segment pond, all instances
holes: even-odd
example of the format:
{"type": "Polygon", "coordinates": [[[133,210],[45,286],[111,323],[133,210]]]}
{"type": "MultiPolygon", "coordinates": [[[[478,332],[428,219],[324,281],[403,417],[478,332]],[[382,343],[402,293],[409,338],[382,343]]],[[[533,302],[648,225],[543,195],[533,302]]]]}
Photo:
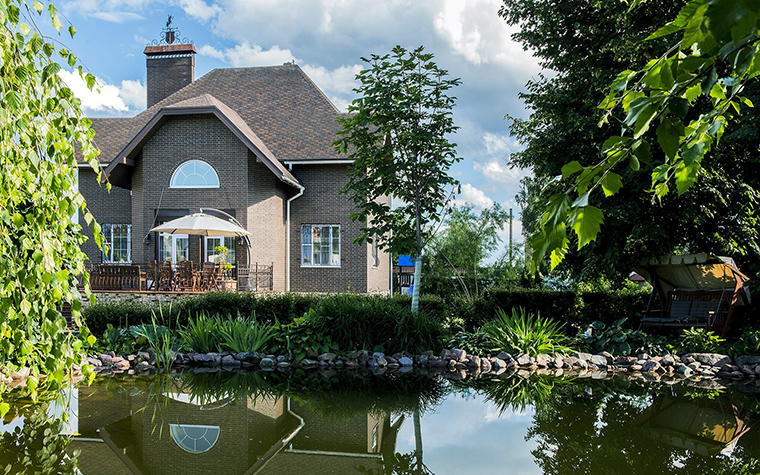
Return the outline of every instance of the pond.
{"type": "Polygon", "coordinates": [[[48,473],[73,473],[71,458],[76,452],[80,473],[89,474],[414,474],[504,473],[515,474],[651,474],[758,473],[760,453],[760,406],[756,396],[731,387],[700,388],[619,378],[562,380],[539,375],[448,380],[440,374],[392,374],[366,377],[354,372],[314,371],[302,374],[209,372],[140,377],[116,375],[68,390],[61,400],[34,404],[23,399],[11,399],[11,409],[2,422],[1,466],[11,466],[10,473],[24,473],[25,464],[47,464],[48,473]],[[64,411],[70,414],[65,424],[54,417],[64,411]]]}

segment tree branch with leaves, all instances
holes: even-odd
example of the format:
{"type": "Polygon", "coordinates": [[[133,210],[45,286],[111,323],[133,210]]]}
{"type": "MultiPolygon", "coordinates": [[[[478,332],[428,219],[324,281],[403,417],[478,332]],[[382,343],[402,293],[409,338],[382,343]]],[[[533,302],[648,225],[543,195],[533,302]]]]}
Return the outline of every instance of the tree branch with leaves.
{"type": "Polygon", "coordinates": [[[451,114],[456,98],[448,95],[449,90],[459,84],[461,80],[447,78],[448,73],[433,62],[433,56],[420,47],[411,52],[397,45],[390,54],[361,58],[369,67],[356,75],[360,85],[353,90],[360,96],[349,105],[349,117],[339,119],[343,128],[334,144],[337,150],[353,160],[348,182],[342,191],[349,195],[358,211],[350,217],[363,223],[362,234],[355,242],[377,241],[378,246],[399,254],[413,254],[416,258],[415,281],[412,303],[413,310],[418,310],[420,274],[423,250],[430,237],[431,223],[435,223],[450,196],[449,190],[460,183],[448,174],[449,167],[461,160],[448,136],[457,130],[451,114]],[[389,198],[397,205],[392,207],[389,198]]]}

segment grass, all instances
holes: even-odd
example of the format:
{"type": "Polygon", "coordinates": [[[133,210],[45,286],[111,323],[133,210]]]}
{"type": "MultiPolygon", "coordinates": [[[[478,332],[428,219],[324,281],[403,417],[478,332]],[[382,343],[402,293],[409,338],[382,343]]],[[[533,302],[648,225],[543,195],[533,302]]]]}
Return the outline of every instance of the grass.
{"type": "Polygon", "coordinates": [[[533,356],[540,354],[565,353],[571,350],[567,345],[568,337],[561,332],[564,325],[550,319],[527,313],[523,308],[513,309],[511,314],[506,314],[502,309],[497,309],[497,315],[495,319],[485,324],[482,328],[482,332],[489,336],[497,351],[505,351],[509,353],[523,353],[533,356]]]}
{"type": "Polygon", "coordinates": [[[195,352],[202,353],[208,353],[220,351],[221,341],[220,331],[221,323],[219,318],[208,317],[204,311],[198,312],[194,317],[188,319],[188,324],[179,333],[185,347],[195,352]]]}
{"type": "Polygon", "coordinates": [[[219,333],[221,340],[221,346],[226,349],[236,352],[256,352],[264,348],[274,335],[274,327],[263,323],[260,324],[255,321],[255,316],[252,318],[243,318],[238,315],[238,318],[226,320],[220,322],[219,333]]]}

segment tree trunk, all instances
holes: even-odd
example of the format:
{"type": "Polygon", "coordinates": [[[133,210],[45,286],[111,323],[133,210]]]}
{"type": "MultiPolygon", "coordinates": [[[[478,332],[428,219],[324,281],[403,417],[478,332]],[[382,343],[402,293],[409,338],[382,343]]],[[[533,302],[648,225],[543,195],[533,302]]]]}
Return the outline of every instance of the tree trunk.
{"type": "Polygon", "coordinates": [[[419,302],[420,288],[421,278],[422,258],[422,254],[423,253],[419,252],[416,257],[415,262],[415,269],[414,274],[412,296],[412,300],[411,309],[413,313],[417,313],[419,309],[419,302]]]}
{"type": "Polygon", "coordinates": [[[415,453],[418,473],[422,473],[422,466],[423,448],[422,443],[421,424],[419,407],[413,411],[413,418],[415,437],[415,453]]]}

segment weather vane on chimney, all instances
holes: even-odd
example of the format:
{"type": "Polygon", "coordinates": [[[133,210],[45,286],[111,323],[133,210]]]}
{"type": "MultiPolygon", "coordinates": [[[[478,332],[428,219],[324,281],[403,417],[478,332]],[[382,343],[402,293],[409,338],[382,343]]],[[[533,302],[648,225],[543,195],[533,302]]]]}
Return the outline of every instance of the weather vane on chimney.
{"type": "Polygon", "coordinates": [[[173,17],[172,15],[168,15],[165,28],[161,32],[158,40],[153,40],[148,46],[165,46],[181,44],[193,44],[193,42],[187,38],[181,38],[181,32],[176,27],[172,27],[173,17]]]}

